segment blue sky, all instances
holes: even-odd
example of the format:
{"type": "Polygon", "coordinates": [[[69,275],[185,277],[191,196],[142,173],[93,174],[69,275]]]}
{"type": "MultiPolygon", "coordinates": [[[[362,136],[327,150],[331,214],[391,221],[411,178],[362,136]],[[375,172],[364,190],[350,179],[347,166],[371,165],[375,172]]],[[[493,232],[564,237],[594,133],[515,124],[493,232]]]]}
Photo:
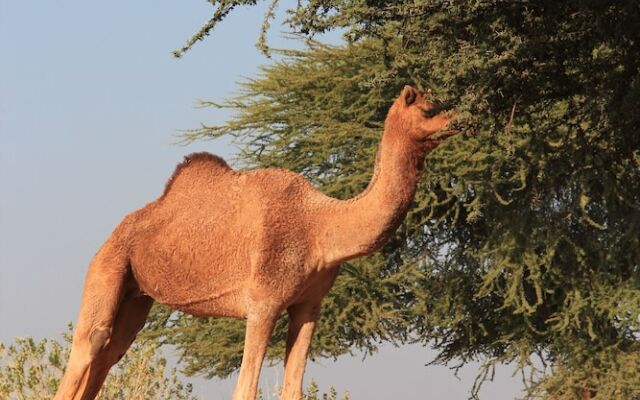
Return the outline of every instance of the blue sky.
{"type": "MultiPolygon", "coordinates": [[[[198,99],[220,100],[233,94],[239,79],[256,75],[259,65],[270,62],[255,49],[265,5],[236,12],[209,37],[178,61],[170,54],[206,21],[212,8],[205,0],[148,0],[97,2],[77,1],[16,1],[0,0],[0,342],[8,343],[18,336],[55,337],[76,317],[85,271],[91,257],[124,215],[157,197],[176,164],[189,152],[206,150],[228,158],[234,150],[222,140],[195,143],[186,147],[176,145],[178,130],[224,121],[228,112],[196,108],[198,99]]],[[[383,345],[379,354],[365,359],[360,355],[310,364],[306,379],[315,378],[322,386],[335,385],[340,391],[349,390],[353,399],[384,400],[395,397],[410,400],[428,398],[459,400],[466,398],[478,365],[464,368],[459,382],[446,367],[424,367],[435,355],[427,349],[415,346],[399,348],[383,345]]],[[[487,385],[482,394],[494,400],[513,399],[518,393],[519,379],[510,377],[510,367],[501,369],[496,383],[487,385]]],[[[235,376],[228,380],[195,380],[196,393],[203,399],[229,399],[235,383],[235,376]]],[[[272,368],[263,374],[263,387],[273,387],[282,377],[281,368],[272,368]]],[[[274,23],[269,40],[275,47],[295,46],[280,37],[281,27],[274,23]]]]}

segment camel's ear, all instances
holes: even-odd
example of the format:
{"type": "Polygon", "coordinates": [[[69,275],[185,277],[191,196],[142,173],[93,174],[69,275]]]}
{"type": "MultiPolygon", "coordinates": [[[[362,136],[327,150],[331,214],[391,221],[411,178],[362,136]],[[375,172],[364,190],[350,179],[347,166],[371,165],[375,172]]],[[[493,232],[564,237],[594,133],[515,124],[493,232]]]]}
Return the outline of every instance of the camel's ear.
{"type": "Polygon", "coordinates": [[[416,99],[418,94],[417,90],[412,87],[408,85],[405,85],[401,95],[404,100],[406,106],[408,106],[414,103],[416,99]]]}

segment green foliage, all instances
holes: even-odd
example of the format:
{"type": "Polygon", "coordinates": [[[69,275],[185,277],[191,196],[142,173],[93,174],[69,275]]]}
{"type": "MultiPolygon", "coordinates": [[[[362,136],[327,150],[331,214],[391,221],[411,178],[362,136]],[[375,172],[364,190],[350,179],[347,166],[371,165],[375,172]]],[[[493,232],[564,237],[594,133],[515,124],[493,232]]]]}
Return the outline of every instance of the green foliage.
{"type": "Polygon", "coordinates": [[[320,394],[320,390],[317,384],[313,380],[307,389],[307,391],[304,395],[303,400],[349,400],[348,392],[341,397],[339,397],[337,392],[332,386],[328,393],[320,394]]]}
{"type": "MultiPolygon", "coordinates": [[[[386,109],[405,83],[431,89],[435,98],[455,106],[459,133],[431,154],[414,205],[394,240],[375,256],[346,265],[325,303],[313,356],[333,356],[354,350],[374,351],[378,341],[419,342],[436,347],[440,363],[485,358],[486,369],[479,380],[489,377],[494,362],[513,362],[525,368],[534,354],[550,366],[551,374],[532,374],[529,397],[631,399],[640,397],[640,112],[640,3],[633,1],[454,1],[425,0],[387,1],[300,1],[290,12],[287,22],[293,31],[310,36],[332,29],[343,29],[348,42],[336,48],[311,42],[305,51],[281,51],[280,60],[263,69],[261,76],[243,83],[240,95],[217,106],[236,110],[235,117],[222,126],[205,126],[186,134],[185,140],[231,136],[240,148],[239,161],[246,167],[277,166],[299,171],[326,193],[341,198],[353,196],[367,185],[386,109]]],[[[161,331],[165,340],[181,347],[191,371],[225,375],[238,366],[242,325],[234,322],[204,321],[174,316],[163,319],[179,329],[161,331]],[[212,362],[189,349],[209,347],[215,355],[212,362]],[[207,336],[195,333],[207,326],[207,336]]],[[[283,320],[275,334],[271,359],[282,357],[283,320]]],[[[213,2],[221,6],[242,2],[213,2]]]]}
{"type": "MultiPolygon", "coordinates": [[[[0,343],[0,398],[10,400],[43,400],[53,398],[60,382],[70,351],[70,334],[66,334],[64,342],[45,339],[38,341],[31,338],[19,338],[12,344],[7,347],[0,343]]],[[[135,343],[122,359],[112,369],[97,399],[102,400],[146,400],[155,399],[196,400],[191,394],[192,389],[190,384],[182,384],[179,380],[175,369],[168,369],[166,359],[159,353],[157,344],[149,341],[135,343]]]]}
{"type": "MultiPolygon", "coordinates": [[[[339,397],[338,392],[332,387],[330,388],[328,393],[322,393],[321,395],[320,389],[316,382],[312,380],[308,387],[303,395],[303,400],[349,400],[350,398],[348,392],[343,395],[344,396],[339,397]]],[[[277,390],[272,397],[270,396],[265,397],[261,391],[259,394],[257,400],[263,400],[280,399],[279,390],[277,390]]]]}

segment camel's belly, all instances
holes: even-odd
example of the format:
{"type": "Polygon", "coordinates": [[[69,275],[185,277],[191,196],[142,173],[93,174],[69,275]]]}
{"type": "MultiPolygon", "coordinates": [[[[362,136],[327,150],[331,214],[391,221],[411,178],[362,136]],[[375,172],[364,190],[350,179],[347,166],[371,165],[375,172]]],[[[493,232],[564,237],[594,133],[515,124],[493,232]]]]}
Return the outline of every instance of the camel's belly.
{"type": "Polygon", "coordinates": [[[207,274],[203,276],[189,273],[190,271],[180,267],[160,267],[154,270],[133,267],[133,273],[142,291],[158,302],[178,310],[197,316],[227,317],[244,318],[246,314],[245,303],[245,294],[240,280],[230,279],[223,274],[217,277],[207,274]]]}
{"type": "Polygon", "coordinates": [[[131,260],[133,273],[141,289],[155,300],[179,310],[199,316],[223,316],[241,318],[246,315],[245,287],[249,278],[251,266],[247,254],[247,249],[238,241],[235,246],[221,244],[229,242],[209,232],[198,235],[188,233],[175,236],[175,229],[172,233],[162,232],[137,245],[131,260]]]}
{"type": "MultiPolygon", "coordinates": [[[[242,292],[238,291],[236,292],[213,294],[207,297],[195,299],[185,303],[174,303],[162,301],[161,297],[158,301],[174,309],[199,317],[220,317],[245,318],[247,313],[244,304],[244,296],[242,292]]],[[[153,295],[150,296],[155,299],[153,295]]]]}

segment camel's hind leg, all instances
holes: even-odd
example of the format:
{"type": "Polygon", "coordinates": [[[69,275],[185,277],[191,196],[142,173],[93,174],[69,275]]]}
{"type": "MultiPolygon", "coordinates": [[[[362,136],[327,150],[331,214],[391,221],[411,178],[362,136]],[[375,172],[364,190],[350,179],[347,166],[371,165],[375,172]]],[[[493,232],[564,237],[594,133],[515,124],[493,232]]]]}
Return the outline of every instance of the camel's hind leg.
{"type": "Polygon", "coordinates": [[[98,394],[111,367],[121,359],[134,340],[137,334],[144,325],[153,301],[150,297],[141,294],[136,285],[134,289],[128,290],[118,310],[109,342],[103,350],[99,353],[89,369],[89,375],[81,399],[94,399],[98,394]]]}
{"type": "Polygon", "coordinates": [[[70,357],[66,370],[54,400],[83,400],[92,399],[95,394],[86,392],[95,386],[94,381],[99,374],[95,373],[109,363],[105,354],[114,332],[114,324],[118,310],[123,301],[127,284],[133,282],[127,256],[123,247],[115,243],[113,235],[99,251],[92,262],[86,277],[82,301],[79,316],[74,334],[70,357]]]}

